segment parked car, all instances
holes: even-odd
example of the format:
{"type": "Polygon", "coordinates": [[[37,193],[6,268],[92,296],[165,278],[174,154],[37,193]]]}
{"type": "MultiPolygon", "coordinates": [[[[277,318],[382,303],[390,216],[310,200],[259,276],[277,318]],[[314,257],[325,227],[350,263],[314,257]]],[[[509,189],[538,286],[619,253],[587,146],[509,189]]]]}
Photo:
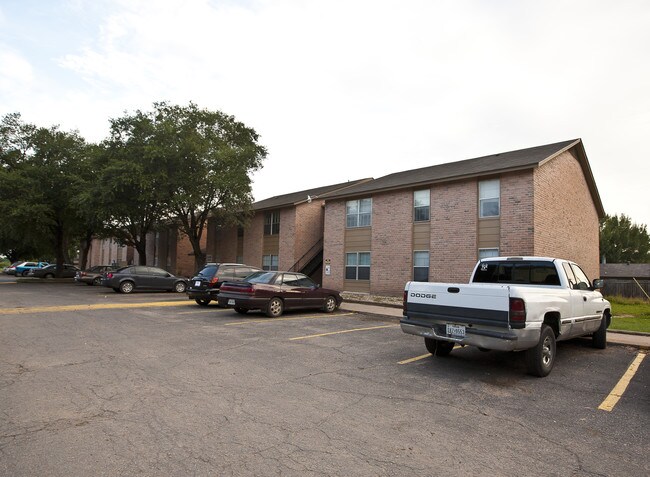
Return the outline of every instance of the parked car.
{"type": "Polygon", "coordinates": [[[86,270],[80,270],[76,273],[74,278],[75,282],[80,283],[84,283],[91,286],[93,285],[100,286],[102,281],[103,275],[107,272],[114,271],[118,269],[119,267],[111,265],[98,265],[86,270]]]}
{"type": "MultiPolygon", "coordinates": [[[[50,279],[56,277],[57,268],[56,264],[52,264],[46,266],[42,268],[33,268],[29,270],[28,276],[30,277],[50,279]]],[[[79,268],[71,264],[63,264],[61,272],[60,278],[73,278],[79,269],[79,268]]]]}
{"type": "Polygon", "coordinates": [[[253,274],[240,282],[227,282],[222,285],[218,297],[219,306],[234,308],[236,312],[244,314],[251,310],[262,310],[270,317],[279,317],[284,310],[297,309],[321,309],[326,312],[331,313],[339,307],[343,300],[339,292],[321,287],[305,275],[293,272],[261,271],[253,274]]]}
{"type": "Polygon", "coordinates": [[[140,266],[128,266],[104,273],[101,285],[112,288],[115,292],[130,293],[135,290],[142,291],[162,290],[169,291],[174,291],[178,293],[184,293],[187,288],[187,278],[176,276],[158,267],[140,266]]]}
{"type": "Polygon", "coordinates": [[[15,267],[25,262],[19,261],[18,262],[14,262],[3,270],[5,274],[11,275],[15,275],[15,267]]]}
{"type": "Polygon", "coordinates": [[[42,268],[48,265],[48,262],[24,262],[19,264],[15,267],[14,274],[17,276],[21,276],[26,277],[31,269],[36,268],[42,268]]]}
{"type": "Polygon", "coordinates": [[[198,305],[206,306],[212,301],[216,299],[222,284],[226,281],[240,281],[253,273],[262,269],[242,264],[234,263],[207,263],[189,282],[187,291],[189,299],[194,299],[198,305]]]}

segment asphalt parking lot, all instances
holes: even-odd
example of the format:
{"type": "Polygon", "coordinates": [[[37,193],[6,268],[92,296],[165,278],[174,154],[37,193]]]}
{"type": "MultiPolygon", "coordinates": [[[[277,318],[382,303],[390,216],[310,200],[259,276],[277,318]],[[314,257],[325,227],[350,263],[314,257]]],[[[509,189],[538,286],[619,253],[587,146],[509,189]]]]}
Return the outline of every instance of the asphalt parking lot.
{"type": "Polygon", "coordinates": [[[244,316],[212,306],[205,308],[174,293],[117,294],[107,288],[61,283],[18,283],[10,277],[0,278],[0,475],[21,476],[152,475],[273,475],[418,476],[441,475],[650,475],[649,453],[650,419],[650,359],[639,360],[640,350],[622,345],[595,351],[586,339],[559,344],[556,365],[551,375],[543,379],[526,376],[523,355],[456,348],[447,359],[427,356],[422,339],[401,333],[397,319],[340,310],[332,314],[295,312],[273,320],[255,312],[244,316]],[[639,368],[610,412],[598,409],[636,359],[639,368]]]}

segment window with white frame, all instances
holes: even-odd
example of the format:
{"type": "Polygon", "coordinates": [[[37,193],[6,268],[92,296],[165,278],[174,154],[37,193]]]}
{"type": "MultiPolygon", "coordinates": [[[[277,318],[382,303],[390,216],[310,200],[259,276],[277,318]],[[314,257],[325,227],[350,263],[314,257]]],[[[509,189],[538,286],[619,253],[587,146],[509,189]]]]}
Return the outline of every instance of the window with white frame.
{"type": "Polygon", "coordinates": [[[429,277],[429,251],[414,251],[414,259],[413,261],[414,265],[413,280],[416,281],[424,282],[428,281],[429,277]]]}
{"type": "Polygon", "coordinates": [[[367,198],[365,199],[346,201],[346,226],[349,228],[371,226],[372,204],[372,198],[367,198]]]}
{"type": "Polygon", "coordinates": [[[278,255],[263,255],[262,266],[263,270],[276,271],[278,270],[278,255]]]}
{"type": "Polygon", "coordinates": [[[488,217],[498,217],[500,214],[500,179],[494,179],[490,180],[479,181],[479,217],[483,218],[488,217]]]}
{"type": "Polygon", "coordinates": [[[346,261],[345,278],[349,280],[369,280],[370,276],[370,252],[354,252],[350,253],[346,253],[346,261]]]}
{"type": "Polygon", "coordinates": [[[480,260],[486,258],[499,256],[499,249],[497,248],[483,248],[478,250],[478,259],[480,260]]]}
{"type": "Polygon", "coordinates": [[[424,190],[414,191],[414,221],[430,221],[430,189],[424,190]]]}
{"type": "Polygon", "coordinates": [[[280,226],[280,211],[274,211],[272,212],[268,212],[265,214],[264,233],[266,235],[274,235],[279,234],[280,226]]]}

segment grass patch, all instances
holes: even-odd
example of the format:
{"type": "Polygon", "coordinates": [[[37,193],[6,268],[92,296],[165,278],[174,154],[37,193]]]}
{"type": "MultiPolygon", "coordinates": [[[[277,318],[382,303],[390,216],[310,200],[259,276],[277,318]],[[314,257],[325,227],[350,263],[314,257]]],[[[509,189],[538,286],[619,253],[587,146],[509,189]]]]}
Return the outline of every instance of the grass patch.
{"type": "Polygon", "coordinates": [[[606,297],[612,303],[612,322],[609,328],[611,330],[617,330],[643,332],[650,333],[650,300],[632,299],[620,297],[606,297]]]}

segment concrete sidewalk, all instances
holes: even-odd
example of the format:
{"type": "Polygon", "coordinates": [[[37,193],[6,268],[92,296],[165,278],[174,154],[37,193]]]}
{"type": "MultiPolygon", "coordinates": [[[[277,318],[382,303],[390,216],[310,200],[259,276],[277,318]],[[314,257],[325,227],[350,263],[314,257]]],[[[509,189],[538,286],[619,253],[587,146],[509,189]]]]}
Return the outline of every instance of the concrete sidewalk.
{"type": "MultiPolygon", "coordinates": [[[[341,310],[353,311],[361,313],[365,313],[390,317],[398,319],[402,318],[402,307],[388,306],[356,302],[350,302],[344,301],[341,306],[341,310]]],[[[607,337],[608,344],[624,345],[637,347],[641,349],[650,349],[650,334],[640,334],[608,330],[607,337]]]]}

